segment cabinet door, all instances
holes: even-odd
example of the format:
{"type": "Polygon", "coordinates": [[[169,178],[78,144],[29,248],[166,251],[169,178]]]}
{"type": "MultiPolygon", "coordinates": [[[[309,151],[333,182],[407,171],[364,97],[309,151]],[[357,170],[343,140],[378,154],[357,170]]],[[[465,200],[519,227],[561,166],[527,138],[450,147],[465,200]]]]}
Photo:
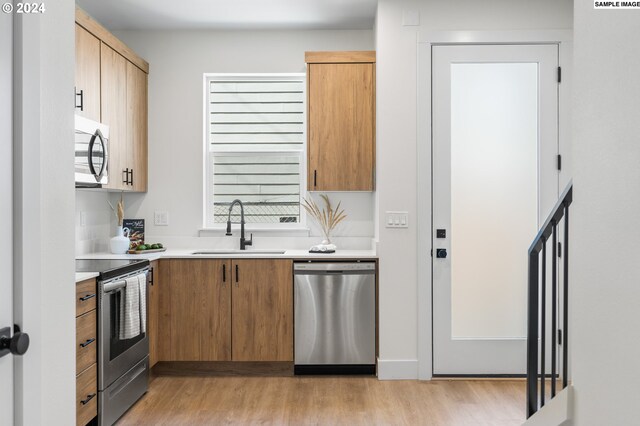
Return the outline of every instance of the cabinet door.
{"type": "Polygon", "coordinates": [[[149,301],[148,306],[148,326],[149,348],[149,363],[151,369],[158,361],[158,347],[160,308],[160,287],[159,289],[160,278],[159,261],[154,261],[150,263],[150,267],[152,276],[148,296],[149,301]]]}
{"type": "Polygon", "coordinates": [[[147,192],[147,127],[148,122],[147,109],[147,74],[141,70],[131,62],[127,61],[127,140],[131,146],[133,177],[133,191],[147,192]]]}
{"type": "Polygon", "coordinates": [[[131,155],[128,151],[126,121],[127,123],[126,96],[126,59],[105,44],[101,43],[101,122],[109,126],[109,145],[108,152],[109,158],[108,162],[109,180],[106,188],[124,190],[131,189],[130,185],[125,184],[125,169],[131,169],[129,163],[131,155]]]}
{"type": "MultiPolygon", "coordinates": [[[[100,107],[100,40],[94,36],[82,27],[76,24],[75,29],[76,56],[75,71],[75,78],[76,94],[82,90],[82,110],[76,107],[76,114],[80,115],[99,122],[101,120],[100,107]]],[[[80,97],[76,96],[76,105],[80,105],[80,97]]]]}
{"type": "Polygon", "coordinates": [[[158,342],[161,361],[227,361],[231,359],[231,309],[230,262],[226,260],[208,259],[163,259],[160,272],[162,291],[160,295],[160,334],[161,338],[158,342]]]}
{"type": "Polygon", "coordinates": [[[257,259],[233,260],[233,311],[232,330],[233,342],[233,361],[293,361],[293,307],[292,264],[291,260],[257,259]]]}
{"type": "Polygon", "coordinates": [[[375,100],[375,65],[371,63],[325,63],[308,65],[308,131],[309,135],[308,150],[309,161],[308,172],[308,190],[327,191],[373,191],[375,100]]]}

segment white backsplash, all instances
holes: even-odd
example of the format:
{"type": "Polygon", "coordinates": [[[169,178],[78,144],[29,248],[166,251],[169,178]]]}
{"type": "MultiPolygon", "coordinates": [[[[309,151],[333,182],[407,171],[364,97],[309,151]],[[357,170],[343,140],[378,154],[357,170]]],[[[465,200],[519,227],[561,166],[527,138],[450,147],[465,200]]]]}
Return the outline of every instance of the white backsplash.
{"type": "MultiPolygon", "coordinates": [[[[116,219],[108,203],[115,205],[120,196],[120,193],[111,193],[101,190],[83,190],[76,190],[76,256],[94,253],[109,252],[109,238],[115,235],[116,219]]],[[[233,236],[225,236],[225,229],[200,231],[199,224],[191,224],[191,231],[186,235],[172,235],[171,226],[165,227],[153,226],[153,217],[148,217],[143,213],[148,210],[141,208],[146,194],[124,194],[125,210],[125,218],[143,218],[146,222],[145,241],[152,243],[159,242],[172,249],[222,249],[238,248],[240,232],[238,225],[234,225],[233,236]],[[154,230],[164,231],[158,234],[154,230]]],[[[373,193],[336,193],[329,196],[336,200],[340,200],[348,215],[347,219],[336,228],[332,241],[340,249],[367,250],[372,248],[373,234],[373,193]]],[[[322,238],[319,228],[309,219],[308,226],[309,230],[290,232],[247,230],[246,237],[253,233],[254,249],[306,249],[321,242],[322,238]]],[[[185,226],[178,226],[180,234],[185,226]]]]}
{"type": "Polygon", "coordinates": [[[104,252],[108,250],[108,243],[111,233],[111,222],[113,214],[108,204],[108,193],[96,190],[86,190],[76,190],[75,230],[75,234],[76,247],[75,252],[76,256],[86,254],[100,252],[104,252]]]}

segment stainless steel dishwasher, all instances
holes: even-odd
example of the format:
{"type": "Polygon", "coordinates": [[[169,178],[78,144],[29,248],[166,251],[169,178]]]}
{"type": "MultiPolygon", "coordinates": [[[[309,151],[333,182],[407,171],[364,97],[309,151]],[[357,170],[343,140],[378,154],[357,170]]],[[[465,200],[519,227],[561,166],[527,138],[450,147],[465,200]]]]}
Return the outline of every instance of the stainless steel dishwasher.
{"type": "Polygon", "coordinates": [[[294,317],[295,337],[294,370],[295,374],[375,374],[376,311],[375,262],[295,262],[294,267],[294,317]]]}

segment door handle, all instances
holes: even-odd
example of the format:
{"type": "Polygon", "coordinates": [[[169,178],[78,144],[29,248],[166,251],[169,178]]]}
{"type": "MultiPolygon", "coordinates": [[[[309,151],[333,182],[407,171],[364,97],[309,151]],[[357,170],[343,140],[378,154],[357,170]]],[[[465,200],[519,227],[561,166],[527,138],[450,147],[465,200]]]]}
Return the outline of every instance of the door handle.
{"type": "Polygon", "coordinates": [[[239,287],[239,267],[236,263],[235,268],[235,277],[236,287],[239,287]]]}
{"type": "Polygon", "coordinates": [[[28,334],[21,332],[18,326],[14,324],[14,333],[12,337],[10,335],[10,327],[7,327],[0,329],[0,357],[1,357],[10,353],[14,355],[23,355],[28,351],[30,340],[28,334]]]}
{"type": "Polygon", "coordinates": [[[437,248],[436,251],[436,258],[440,258],[442,259],[447,258],[447,250],[443,248],[437,248]]]}

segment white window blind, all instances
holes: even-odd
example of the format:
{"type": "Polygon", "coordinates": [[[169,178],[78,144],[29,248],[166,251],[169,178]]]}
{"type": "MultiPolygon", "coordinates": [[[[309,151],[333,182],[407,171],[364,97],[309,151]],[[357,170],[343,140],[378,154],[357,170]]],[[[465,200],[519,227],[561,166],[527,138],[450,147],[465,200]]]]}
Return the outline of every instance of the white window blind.
{"type": "MultiPolygon", "coordinates": [[[[300,196],[305,138],[305,84],[304,75],[262,75],[258,76],[240,76],[210,77],[208,81],[208,129],[210,193],[208,198],[207,221],[212,224],[226,223],[230,202],[239,198],[245,206],[245,222],[250,223],[275,224],[300,223],[300,196]]],[[[231,221],[238,222],[240,208],[235,208],[231,221]]]]}

